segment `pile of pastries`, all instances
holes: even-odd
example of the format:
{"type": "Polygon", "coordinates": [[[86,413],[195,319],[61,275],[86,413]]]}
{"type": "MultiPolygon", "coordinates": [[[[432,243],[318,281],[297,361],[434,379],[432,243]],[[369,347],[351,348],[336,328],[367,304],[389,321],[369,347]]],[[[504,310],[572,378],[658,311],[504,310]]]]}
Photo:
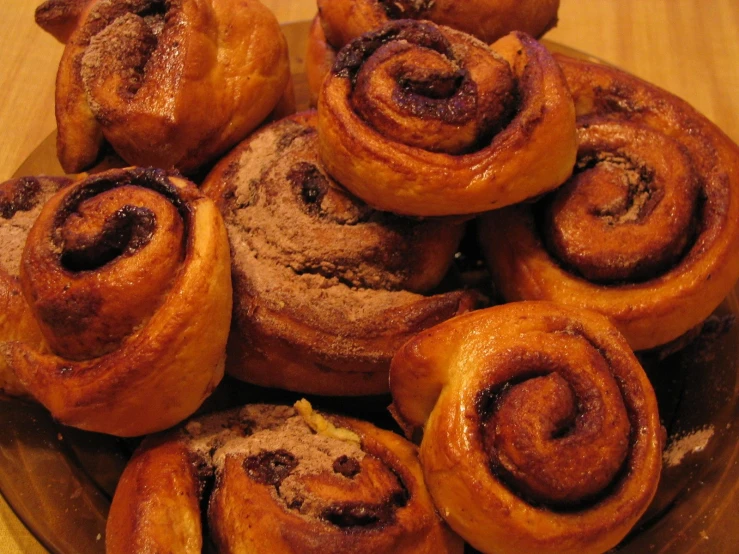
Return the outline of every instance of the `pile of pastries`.
{"type": "Polygon", "coordinates": [[[286,41],[274,16],[256,0],[47,0],[37,11],[37,23],[66,43],[57,78],[58,155],[66,177],[30,176],[0,184],[0,389],[40,402],[63,424],[124,437],[146,436],[122,476],[107,520],[107,552],[201,552],[208,543],[221,552],[462,552],[466,544],[482,552],[605,552],[619,543],[644,515],[659,483],[664,438],[654,392],[633,351],[661,348],[695,331],[727,295],[739,276],[739,148],[709,121],[677,97],[616,69],[549,53],[536,39],[556,23],[558,2],[457,2],[446,0],[319,0],[306,59],[314,110],[296,114],[286,41]],[[257,404],[193,416],[226,374],[250,384],[313,395],[345,398],[391,394],[391,413],[405,437],[362,420],[317,411],[304,399],[292,405],[257,404]],[[484,263],[487,282],[469,278],[484,263]]]}

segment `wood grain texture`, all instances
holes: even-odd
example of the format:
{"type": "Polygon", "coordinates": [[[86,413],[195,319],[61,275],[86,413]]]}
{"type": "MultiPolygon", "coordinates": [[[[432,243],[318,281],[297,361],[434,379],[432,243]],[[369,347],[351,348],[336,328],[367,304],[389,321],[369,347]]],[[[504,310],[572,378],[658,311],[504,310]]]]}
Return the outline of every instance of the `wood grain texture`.
{"type": "MultiPolygon", "coordinates": [[[[548,34],[548,38],[596,56],[652,82],[684,98],[716,123],[735,141],[739,141],[739,47],[739,3],[735,0],[574,0],[562,0],[559,25],[548,34]]],[[[63,47],[35,26],[32,16],[37,2],[33,0],[3,0],[0,7],[0,50],[3,60],[0,70],[0,130],[0,179],[7,179],[41,141],[55,128],[53,95],[56,70],[63,47]]],[[[36,554],[44,552],[4,503],[0,502],[0,551],[12,554],[20,552],[36,554]]],[[[263,0],[283,22],[311,18],[316,9],[314,0],[263,0]]]]}

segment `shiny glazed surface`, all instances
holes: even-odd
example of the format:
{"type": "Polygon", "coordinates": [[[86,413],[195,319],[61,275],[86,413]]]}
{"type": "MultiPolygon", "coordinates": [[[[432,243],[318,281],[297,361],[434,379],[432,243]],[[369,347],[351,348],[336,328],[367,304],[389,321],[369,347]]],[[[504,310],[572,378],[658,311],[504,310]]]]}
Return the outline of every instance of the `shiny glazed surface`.
{"type": "MultiPolygon", "coordinates": [[[[660,408],[669,431],[668,448],[701,431],[712,438],[699,449],[688,451],[680,463],[665,468],[661,488],[642,526],[619,548],[618,552],[687,552],[698,546],[717,552],[732,552],[736,540],[731,533],[734,514],[739,507],[739,496],[736,483],[739,476],[737,425],[730,425],[739,415],[736,399],[736,360],[739,355],[739,340],[734,330],[710,340],[701,341],[687,351],[660,361],[652,359],[648,365],[660,399],[660,408]],[[696,480],[703,482],[699,489],[689,485],[696,480]]],[[[24,520],[52,552],[103,552],[104,545],[101,539],[110,495],[131,448],[107,437],[79,432],[53,424],[40,408],[15,401],[1,403],[7,432],[1,444],[4,454],[18,463],[0,465],[0,481],[3,493],[24,520]],[[49,476],[64,487],[50,488],[38,479],[49,476]],[[35,490],[46,490],[48,494],[37,496],[35,490]],[[28,487],[33,480],[38,486],[28,487]]],[[[53,138],[43,143],[19,171],[26,175],[41,171],[58,171],[53,138]]],[[[581,16],[571,12],[561,26],[565,40],[574,25],[586,24],[590,17],[602,18],[603,3],[595,1],[589,5],[576,4],[581,16]]],[[[647,8],[640,2],[633,5],[637,27],[621,26],[616,22],[606,27],[619,36],[628,37],[638,32],[641,14],[647,8]]],[[[721,316],[739,313],[736,296],[733,292],[717,312],[721,316]]],[[[304,24],[295,35],[287,34],[297,49],[302,47],[308,24],[304,24]]],[[[689,36],[696,17],[688,16],[691,27],[684,29],[681,45],[688,48],[691,43],[689,36]]],[[[379,414],[360,402],[356,409],[373,419],[379,414]]],[[[640,46],[639,36],[624,45],[623,55],[640,46]]],[[[43,547],[24,542],[23,552],[47,552],[43,547]]],[[[610,45],[600,30],[593,47],[610,45]]],[[[586,41],[591,34],[585,32],[587,25],[576,34],[586,41]]],[[[654,5],[649,10],[650,29],[654,27],[654,5]]],[[[668,59],[659,66],[669,73],[670,64],[668,59]]],[[[14,527],[18,542],[25,531],[14,527]]],[[[680,58],[690,65],[697,63],[695,58],[680,58]]],[[[678,29],[684,26],[681,11],[678,18],[678,29]]],[[[649,58],[640,55],[639,60],[648,65],[649,58]]],[[[604,15],[610,22],[615,16],[609,12],[604,15]]],[[[704,111],[712,112],[712,105],[704,105],[704,111]]],[[[5,146],[23,145],[22,140],[5,146]]],[[[304,6],[292,3],[290,10],[304,6]]],[[[664,45],[659,43],[655,46],[659,52],[664,45]]]]}

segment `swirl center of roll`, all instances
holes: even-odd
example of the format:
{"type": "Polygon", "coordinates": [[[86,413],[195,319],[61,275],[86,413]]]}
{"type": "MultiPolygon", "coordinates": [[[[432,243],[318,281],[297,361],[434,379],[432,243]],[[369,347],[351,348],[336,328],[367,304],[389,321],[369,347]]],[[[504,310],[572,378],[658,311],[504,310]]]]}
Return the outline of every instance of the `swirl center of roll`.
{"type": "Polygon", "coordinates": [[[119,172],[111,177],[89,180],[73,188],[56,202],[46,204],[31,234],[40,236],[27,244],[23,257],[21,276],[24,292],[43,325],[44,332],[55,353],[74,360],[95,358],[113,350],[137,327],[145,323],[166,295],[182,263],[190,223],[189,212],[180,210],[181,200],[162,173],[144,171],[119,172]]]}
{"type": "Polygon", "coordinates": [[[381,135],[406,145],[431,151],[458,154],[474,151],[488,143],[490,138],[509,123],[515,111],[517,100],[517,90],[512,70],[507,62],[484,45],[473,40],[459,40],[453,33],[451,41],[439,28],[426,23],[402,20],[388,25],[380,30],[355,40],[340,53],[333,73],[344,74],[352,79],[351,104],[356,114],[381,135]]]}
{"type": "Polygon", "coordinates": [[[481,406],[482,442],[489,458],[491,471],[512,489],[534,503],[560,509],[579,509],[595,501],[616,482],[629,452],[631,427],[619,388],[604,357],[586,338],[571,330],[556,331],[545,338],[533,337],[541,347],[537,352],[516,349],[498,369],[510,378],[486,392],[481,406]]]}
{"type": "Polygon", "coordinates": [[[546,202],[543,234],[550,252],[567,268],[575,271],[590,281],[603,283],[638,282],[658,276],[666,271],[686,253],[693,241],[700,214],[699,181],[684,148],[671,138],[636,124],[598,121],[584,125],[579,132],[580,145],[577,166],[573,177],[546,202]]]}
{"type": "Polygon", "coordinates": [[[156,215],[147,208],[127,204],[120,208],[109,218],[104,220],[101,225],[93,225],[91,230],[89,219],[98,219],[94,215],[90,218],[75,214],[63,228],[64,251],[61,260],[62,266],[73,272],[98,269],[118,257],[131,255],[150,242],[153,232],[156,227],[156,215]]]}

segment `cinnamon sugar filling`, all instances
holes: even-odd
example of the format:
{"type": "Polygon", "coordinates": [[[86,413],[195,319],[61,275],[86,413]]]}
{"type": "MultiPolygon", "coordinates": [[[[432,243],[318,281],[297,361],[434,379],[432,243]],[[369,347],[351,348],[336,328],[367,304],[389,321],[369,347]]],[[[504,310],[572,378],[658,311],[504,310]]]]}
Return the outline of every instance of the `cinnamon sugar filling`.
{"type": "Polygon", "coordinates": [[[234,412],[224,421],[222,415],[207,417],[187,425],[183,432],[190,447],[199,459],[198,466],[213,467],[216,475],[224,468],[227,458],[237,457],[249,479],[269,489],[274,500],[288,510],[307,520],[319,520],[347,530],[387,524],[393,521],[395,510],[408,504],[408,493],[400,478],[391,467],[367,452],[357,443],[313,432],[302,417],[292,407],[256,405],[248,406],[234,412]],[[333,489],[344,491],[340,496],[345,498],[347,490],[356,499],[339,501],[330,496],[333,489]]]}
{"type": "Polygon", "coordinates": [[[694,245],[702,214],[701,184],[685,149],[677,142],[637,124],[617,123],[592,119],[584,122],[580,130],[580,145],[577,164],[573,176],[560,188],[543,201],[538,209],[541,213],[539,231],[551,255],[569,270],[591,281],[606,284],[621,284],[625,282],[642,282],[656,277],[668,271],[685,257],[694,245]]]}
{"type": "Polygon", "coordinates": [[[559,511],[579,511],[591,507],[617,490],[628,471],[635,439],[634,430],[639,427],[627,386],[620,382],[617,369],[610,366],[609,357],[578,328],[564,328],[553,322],[551,336],[543,338],[542,348],[529,349],[513,348],[496,364],[494,384],[479,393],[476,403],[480,424],[480,440],[489,459],[490,471],[508,488],[531,504],[559,511]]]}
{"type": "Polygon", "coordinates": [[[20,271],[21,257],[28,233],[39,214],[45,201],[59,189],[72,181],[65,177],[24,177],[4,182],[0,188],[0,231],[3,237],[3,247],[0,251],[0,270],[5,270],[11,275],[17,276],[20,271]]]}
{"type": "Polygon", "coordinates": [[[451,42],[440,28],[429,23],[405,20],[391,23],[350,43],[339,53],[332,71],[334,75],[350,79],[352,85],[350,103],[356,114],[383,137],[391,137],[398,142],[431,151],[458,155],[475,151],[489,144],[490,140],[510,123],[518,110],[520,95],[510,65],[485,45],[470,37],[455,34],[455,42],[451,42]],[[472,56],[481,52],[487,55],[481,56],[472,56]]]}
{"type": "Polygon", "coordinates": [[[82,80],[91,109],[102,122],[115,116],[104,107],[108,103],[97,99],[111,93],[108,89],[113,86],[115,95],[130,100],[144,83],[148,63],[157,48],[168,19],[168,11],[176,7],[177,2],[161,0],[101,0],[92,10],[87,20],[88,35],[82,39],[87,43],[79,61],[82,80]]]}

